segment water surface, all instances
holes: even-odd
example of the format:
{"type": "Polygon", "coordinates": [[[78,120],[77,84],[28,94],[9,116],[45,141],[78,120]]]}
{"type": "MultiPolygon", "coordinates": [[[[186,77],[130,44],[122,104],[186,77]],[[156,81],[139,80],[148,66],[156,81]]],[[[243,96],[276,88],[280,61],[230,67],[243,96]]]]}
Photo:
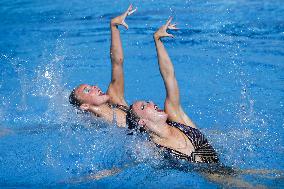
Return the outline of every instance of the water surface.
{"type": "MultiPolygon", "coordinates": [[[[0,5],[0,167],[0,187],[36,187],[137,188],[220,188],[221,185],[211,182],[199,173],[189,168],[181,170],[171,166],[155,153],[155,148],[144,144],[144,138],[126,135],[126,131],[104,123],[89,116],[79,114],[68,104],[68,96],[73,87],[82,83],[96,84],[106,91],[110,78],[110,68],[109,49],[110,41],[109,20],[127,8],[129,1],[107,1],[95,0],[69,1],[1,0],[0,5]],[[89,179],[90,175],[112,168],[123,169],[117,174],[97,180],[89,179]]],[[[182,104],[185,110],[207,136],[219,153],[223,164],[244,170],[259,169],[271,171],[279,170],[283,172],[284,86],[284,4],[281,0],[266,1],[262,0],[256,1],[235,0],[225,1],[167,1],[155,0],[151,1],[132,1],[139,11],[127,19],[129,30],[120,29],[125,57],[125,90],[126,100],[130,103],[139,99],[150,99],[162,107],[165,96],[165,90],[159,73],[155,49],[152,37],[154,32],[171,14],[181,30],[173,32],[175,39],[165,39],[165,44],[172,59],[180,89],[182,104]]],[[[282,188],[284,184],[282,174],[264,174],[242,175],[238,177],[253,185],[262,185],[272,188],[282,188]]]]}

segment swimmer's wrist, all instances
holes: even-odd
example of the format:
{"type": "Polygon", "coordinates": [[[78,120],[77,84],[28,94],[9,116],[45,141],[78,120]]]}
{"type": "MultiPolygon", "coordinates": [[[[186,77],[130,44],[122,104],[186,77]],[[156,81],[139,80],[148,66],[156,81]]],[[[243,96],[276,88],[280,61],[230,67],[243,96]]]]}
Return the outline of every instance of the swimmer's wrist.
{"type": "Polygon", "coordinates": [[[161,37],[157,34],[155,33],[153,36],[154,40],[160,40],[161,37]]]}
{"type": "Polygon", "coordinates": [[[113,18],[110,22],[110,26],[113,27],[117,27],[118,25],[114,20],[113,18]]]}

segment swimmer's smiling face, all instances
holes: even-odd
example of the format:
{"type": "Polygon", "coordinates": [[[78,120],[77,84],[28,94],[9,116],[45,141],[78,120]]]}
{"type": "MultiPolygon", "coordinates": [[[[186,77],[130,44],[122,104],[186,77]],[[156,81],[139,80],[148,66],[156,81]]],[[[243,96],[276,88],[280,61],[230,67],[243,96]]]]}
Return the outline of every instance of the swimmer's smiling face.
{"type": "Polygon", "coordinates": [[[168,116],[163,110],[159,109],[157,105],[156,105],[152,102],[141,101],[137,101],[132,106],[134,111],[139,117],[142,122],[147,123],[152,122],[150,123],[166,122],[168,116]]]}
{"type": "Polygon", "coordinates": [[[82,102],[82,106],[83,104],[88,105],[93,105],[97,106],[101,105],[105,103],[109,100],[110,96],[102,92],[100,88],[97,86],[91,86],[86,84],[82,84],[75,89],[75,94],[78,99],[82,102]]]}

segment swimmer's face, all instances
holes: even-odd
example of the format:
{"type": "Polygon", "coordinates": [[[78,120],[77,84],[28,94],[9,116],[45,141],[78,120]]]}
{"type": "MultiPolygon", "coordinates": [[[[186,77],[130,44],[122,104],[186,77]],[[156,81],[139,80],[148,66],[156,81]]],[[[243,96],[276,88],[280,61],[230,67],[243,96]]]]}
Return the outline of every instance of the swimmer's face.
{"type": "Polygon", "coordinates": [[[75,89],[75,94],[78,99],[83,103],[81,104],[93,105],[97,106],[101,105],[105,103],[109,100],[110,97],[106,94],[102,92],[100,88],[96,86],[92,86],[85,84],[83,84],[79,86],[75,89]]]}
{"type": "Polygon", "coordinates": [[[162,122],[166,122],[168,116],[163,110],[159,109],[157,105],[156,106],[153,102],[139,101],[138,101],[133,104],[133,109],[136,114],[140,117],[140,120],[145,120],[143,121],[147,122],[149,121],[153,123],[162,122]]]}

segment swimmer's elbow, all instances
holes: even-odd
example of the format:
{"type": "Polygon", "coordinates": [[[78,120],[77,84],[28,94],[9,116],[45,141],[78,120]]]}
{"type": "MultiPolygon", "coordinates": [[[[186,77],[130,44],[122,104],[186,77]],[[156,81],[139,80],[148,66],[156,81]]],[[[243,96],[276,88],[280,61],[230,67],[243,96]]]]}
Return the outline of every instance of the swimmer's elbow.
{"type": "Polygon", "coordinates": [[[124,57],[122,56],[113,56],[112,54],[111,58],[113,66],[114,65],[119,65],[123,64],[124,57]]]}

